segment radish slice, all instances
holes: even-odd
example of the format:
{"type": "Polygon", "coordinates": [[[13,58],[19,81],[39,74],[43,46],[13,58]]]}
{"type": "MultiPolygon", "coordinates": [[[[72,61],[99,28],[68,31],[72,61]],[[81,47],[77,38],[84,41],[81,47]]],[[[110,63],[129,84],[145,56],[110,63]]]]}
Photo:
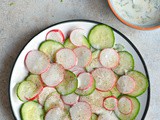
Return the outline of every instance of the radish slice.
{"type": "Polygon", "coordinates": [[[71,49],[65,48],[64,49],[60,49],[56,54],[56,62],[62,65],[65,69],[69,69],[73,67],[77,64],[77,59],[75,54],[71,49]]]}
{"type": "Polygon", "coordinates": [[[75,75],[79,75],[81,73],[85,72],[85,69],[81,67],[75,66],[70,69],[69,70],[73,72],[75,75]]]}
{"type": "Polygon", "coordinates": [[[37,50],[32,50],[34,51],[29,51],[26,56],[25,59],[25,64],[29,72],[33,73],[34,74],[40,74],[46,71],[49,67],[50,66],[49,59],[44,53],[37,50]]]}
{"type": "Polygon", "coordinates": [[[63,101],[66,105],[72,105],[78,102],[79,98],[79,96],[77,94],[74,93],[64,96],[61,97],[63,101]]]}
{"type": "Polygon", "coordinates": [[[96,82],[96,89],[102,91],[107,91],[111,90],[114,86],[116,82],[116,78],[114,72],[112,70],[105,68],[99,68],[95,69],[92,73],[92,75],[96,82]]]}
{"type": "Polygon", "coordinates": [[[118,108],[121,113],[127,115],[131,113],[133,109],[133,105],[132,102],[129,98],[125,97],[121,97],[118,102],[118,108]]]}
{"type": "Polygon", "coordinates": [[[71,118],[73,120],[89,120],[90,119],[92,114],[90,105],[86,102],[79,102],[75,104],[70,108],[70,112],[71,118]]]}
{"type": "Polygon", "coordinates": [[[93,81],[93,78],[91,74],[89,73],[81,73],[80,75],[79,73],[78,80],[78,89],[84,90],[88,88],[92,85],[93,81]]]}
{"type": "Polygon", "coordinates": [[[60,97],[60,95],[55,92],[51,93],[47,96],[47,97],[45,101],[44,106],[45,111],[47,111],[51,109],[51,108],[58,107],[64,108],[64,106],[63,102],[60,97]]]}
{"type": "Polygon", "coordinates": [[[64,35],[61,30],[57,29],[56,29],[49,31],[46,36],[46,40],[50,39],[53,40],[58,41],[56,42],[64,43],[64,35]]]}
{"type": "Polygon", "coordinates": [[[44,105],[44,103],[48,95],[53,92],[56,92],[56,89],[54,88],[48,87],[44,87],[42,91],[40,93],[38,97],[38,102],[42,105],[44,105]]]}
{"type": "Polygon", "coordinates": [[[97,120],[119,120],[113,111],[106,111],[106,110],[101,114],[99,115],[97,120]]]}
{"type": "Polygon", "coordinates": [[[107,49],[102,50],[100,54],[100,58],[98,59],[100,59],[100,63],[105,67],[110,68],[115,68],[119,63],[120,58],[118,53],[116,52],[118,51],[113,50],[115,49],[109,48],[107,49]]]}
{"type": "Polygon", "coordinates": [[[86,66],[91,62],[92,58],[92,54],[90,50],[91,49],[86,48],[88,47],[82,46],[80,47],[78,47],[74,49],[74,51],[78,59],[78,61],[77,66],[81,67],[85,67],[86,66]]]}
{"type": "Polygon", "coordinates": [[[105,109],[111,111],[116,109],[118,105],[118,101],[116,97],[112,96],[108,96],[110,97],[106,97],[103,102],[103,105],[105,109]]]}
{"type": "Polygon", "coordinates": [[[51,65],[51,66],[45,73],[41,74],[42,79],[45,84],[49,86],[57,86],[61,81],[62,83],[62,81],[64,78],[64,68],[59,64],[54,63],[54,64],[51,65]]]}
{"type": "Polygon", "coordinates": [[[76,46],[82,46],[83,44],[84,35],[83,37],[84,32],[83,34],[84,30],[79,28],[78,28],[74,30],[73,30],[70,35],[70,39],[72,43],[76,46]]]}
{"type": "Polygon", "coordinates": [[[53,108],[48,111],[45,117],[45,120],[64,120],[65,117],[66,119],[66,115],[67,115],[63,109],[58,107],[57,108],[53,108]]]}
{"type": "Polygon", "coordinates": [[[135,87],[135,80],[132,78],[126,75],[124,75],[120,77],[117,82],[117,88],[119,92],[124,94],[128,94],[133,92],[135,87]]]}

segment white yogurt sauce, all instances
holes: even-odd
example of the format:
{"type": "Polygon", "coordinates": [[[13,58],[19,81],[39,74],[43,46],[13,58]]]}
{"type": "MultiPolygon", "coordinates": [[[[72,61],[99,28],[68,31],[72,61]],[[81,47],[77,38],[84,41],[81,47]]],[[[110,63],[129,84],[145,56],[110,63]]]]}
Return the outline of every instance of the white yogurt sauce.
{"type": "Polygon", "coordinates": [[[118,15],[124,19],[126,21],[135,25],[137,25],[142,26],[140,25],[146,26],[150,25],[151,26],[156,25],[160,25],[160,0],[112,0],[112,4],[118,15]]]}

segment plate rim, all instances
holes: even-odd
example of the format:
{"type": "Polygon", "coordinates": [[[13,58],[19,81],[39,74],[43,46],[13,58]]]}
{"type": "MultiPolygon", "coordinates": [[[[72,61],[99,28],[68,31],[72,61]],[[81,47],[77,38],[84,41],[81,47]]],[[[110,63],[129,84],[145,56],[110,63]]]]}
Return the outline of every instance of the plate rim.
{"type": "MultiPolygon", "coordinates": [[[[60,24],[74,22],[85,22],[99,24],[106,24],[104,23],[92,20],[80,19],[75,19],[73,20],[67,20],[59,22],[58,22],[47,27],[41,30],[28,41],[22,48],[19,52],[17,56],[14,61],[10,71],[9,81],[8,88],[9,104],[11,111],[12,114],[15,120],[17,119],[14,113],[11,101],[11,97],[10,88],[11,82],[11,78],[15,64],[21,53],[31,40],[36,36],[45,30],[49,28],[60,24]]],[[[141,54],[134,44],[123,34],[121,32],[107,24],[110,27],[117,33],[125,39],[133,48],[138,55],[143,65],[147,79],[148,79],[148,89],[147,89],[148,91],[147,100],[144,112],[141,120],[144,120],[148,111],[150,103],[150,82],[148,70],[144,60],[141,54]]]]}

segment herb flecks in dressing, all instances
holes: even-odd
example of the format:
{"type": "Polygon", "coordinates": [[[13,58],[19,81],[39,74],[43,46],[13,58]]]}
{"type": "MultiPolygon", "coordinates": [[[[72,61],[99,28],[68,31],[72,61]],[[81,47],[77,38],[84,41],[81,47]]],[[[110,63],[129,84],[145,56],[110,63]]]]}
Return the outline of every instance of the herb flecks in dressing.
{"type": "Polygon", "coordinates": [[[113,0],[113,6],[116,11],[118,14],[120,16],[125,20],[128,22],[129,22],[136,25],[149,25],[160,24],[160,0],[113,0]]]}

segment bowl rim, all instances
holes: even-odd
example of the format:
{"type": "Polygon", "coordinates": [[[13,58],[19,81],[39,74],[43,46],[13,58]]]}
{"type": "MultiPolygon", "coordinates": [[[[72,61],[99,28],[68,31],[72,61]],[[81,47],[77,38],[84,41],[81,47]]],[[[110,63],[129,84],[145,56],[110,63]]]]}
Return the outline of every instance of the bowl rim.
{"type": "Polygon", "coordinates": [[[108,4],[111,10],[116,17],[124,24],[130,27],[140,30],[154,30],[160,28],[160,25],[158,25],[151,27],[141,27],[137,25],[132,24],[128,22],[118,15],[118,14],[112,5],[111,0],[107,0],[108,2],[108,4]]]}
{"type": "MultiPolygon", "coordinates": [[[[15,64],[21,53],[24,49],[29,43],[33,38],[45,30],[53,26],[60,25],[58,24],[63,24],[73,22],[85,22],[99,24],[106,24],[104,23],[92,20],[80,19],[74,19],[72,20],[68,20],[60,22],[55,23],[49,26],[44,28],[45,29],[42,29],[37,33],[23,46],[22,47],[22,48],[19,52],[18,54],[17,52],[17,56],[14,61],[11,68],[10,73],[8,87],[8,92],[9,104],[13,118],[16,120],[17,119],[14,113],[14,111],[12,107],[11,98],[10,87],[12,74],[15,64]]],[[[146,76],[148,79],[148,83],[147,96],[147,100],[144,112],[143,113],[141,120],[144,120],[147,114],[150,104],[150,98],[151,94],[150,90],[151,92],[150,83],[150,79],[147,67],[145,62],[141,54],[135,45],[122,33],[116,29],[108,25],[110,27],[117,33],[123,37],[133,48],[136,52],[140,59],[143,65],[145,72],[146,76]]]]}

